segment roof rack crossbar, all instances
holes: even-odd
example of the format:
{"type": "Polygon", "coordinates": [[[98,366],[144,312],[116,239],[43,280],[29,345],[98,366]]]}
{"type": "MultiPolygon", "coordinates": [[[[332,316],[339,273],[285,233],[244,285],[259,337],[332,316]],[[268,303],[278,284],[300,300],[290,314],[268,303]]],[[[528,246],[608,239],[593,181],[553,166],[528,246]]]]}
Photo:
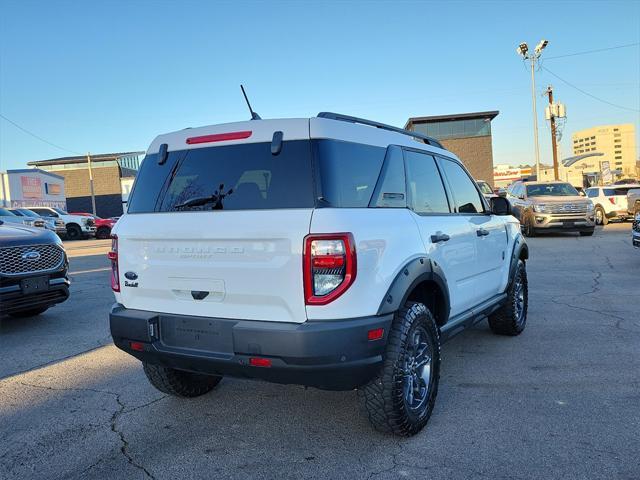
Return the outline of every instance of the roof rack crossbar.
{"type": "Polygon", "coordinates": [[[439,148],[444,149],[442,145],[438,140],[423,134],[416,132],[373,121],[365,119],[332,112],[320,112],[316,117],[366,125],[382,129],[391,131],[419,139],[425,143],[439,148]]]}

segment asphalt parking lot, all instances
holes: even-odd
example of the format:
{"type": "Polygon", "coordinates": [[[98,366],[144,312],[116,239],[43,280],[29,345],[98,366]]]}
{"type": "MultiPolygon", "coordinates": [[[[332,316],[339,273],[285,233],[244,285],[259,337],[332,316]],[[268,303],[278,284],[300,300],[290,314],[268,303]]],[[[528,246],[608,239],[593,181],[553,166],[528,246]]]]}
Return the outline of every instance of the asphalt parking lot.
{"type": "Polygon", "coordinates": [[[598,228],[594,237],[559,235],[529,239],[531,258],[528,264],[530,288],[529,319],[526,331],[516,339],[493,336],[484,321],[444,346],[441,383],[436,406],[428,427],[414,438],[400,439],[375,433],[358,411],[355,392],[330,392],[227,378],[209,395],[187,400],[166,397],[148,384],[139,363],[110,344],[107,313],[112,301],[106,252],[108,241],[70,242],[72,293],[70,300],[33,319],[5,319],[0,326],[0,469],[1,479],[114,478],[228,478],[265,479],[304,478],[385,479],[413,477],[432,478],[601,478],[640,479],[640,252],[630,246],[630,223],[598,228]]]}

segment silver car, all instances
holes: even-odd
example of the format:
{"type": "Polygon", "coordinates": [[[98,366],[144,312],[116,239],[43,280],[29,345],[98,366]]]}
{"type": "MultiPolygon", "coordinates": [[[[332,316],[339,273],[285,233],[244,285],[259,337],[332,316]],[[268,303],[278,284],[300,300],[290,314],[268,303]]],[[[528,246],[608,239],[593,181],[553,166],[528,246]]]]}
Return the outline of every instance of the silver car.
{"type": "Polygon", "coordinates": [[[64,223],[62,220],[54,218],[42,217],[28,209],[24,208],[12,208],[8,210],[17,216],[30,218],[42,220],[44,223],[44,227],[54,232],[59,235],[66,233],[66,228],[64,223]]]}
{"type": "Polygon", "coordinates": [[[9,223],[20,224],[28,226],[41,228],[45,228],[46,225],[43,219],[37,218],[19,216],[15,214],[8,209],[0,206],[0,220],[4,222],[9,223]]]}

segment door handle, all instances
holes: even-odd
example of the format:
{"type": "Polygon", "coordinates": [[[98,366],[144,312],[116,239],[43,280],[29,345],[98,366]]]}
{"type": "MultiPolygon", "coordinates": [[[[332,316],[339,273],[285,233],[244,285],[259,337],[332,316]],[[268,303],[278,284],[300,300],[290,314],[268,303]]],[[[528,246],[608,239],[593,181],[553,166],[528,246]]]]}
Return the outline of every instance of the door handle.
{"type": "Polygon", "coordinates": [[[433,243],[444,242],[448,241],[450,238],[450,236],[446,234],[439,232],[441,233],[436,233],[435,235],[431,235],[431,240],[433,243]]]}
{"type": "Polygon", "coordinates": [[[488,230],[481,228],[476,231],[478,237],[484,236],[488,236],[490,233],[488,230]]]}

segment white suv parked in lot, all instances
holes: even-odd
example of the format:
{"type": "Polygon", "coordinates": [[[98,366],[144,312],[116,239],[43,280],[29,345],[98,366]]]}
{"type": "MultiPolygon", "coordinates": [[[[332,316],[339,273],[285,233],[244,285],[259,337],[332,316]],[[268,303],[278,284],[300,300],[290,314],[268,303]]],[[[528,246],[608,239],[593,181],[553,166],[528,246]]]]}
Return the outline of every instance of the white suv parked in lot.
{"type": "Polygon", "coordinates": [[[180,396],[197,396],[212,390],[225,374],[339,390],[357,388],[364,409],[376,429],[406,436],[418,432],[429,419],[438,390],[441,343],[486,317],[493,332],[517,336],[525,328],[528,300],[526,268],[528,249],[505,198],[484,199],[478,187],[458,159],[431,138],[374,122],[325,112],[312,119],[256,120],[184,130],[156,137],[146,154],[129,200],[128,211],[113,229],[111,282],[117,302],[109,315],[114,344],[142,361],[147,378],[158,390],[180,396]]]}
{"type": "Polygon", "coordinates": [[[640,185],[611,185],[607,186],[601,186],[591,187],[586,190],[586,196],[591,199],[595,206],[595,216],[596,224],[600,225],[604,225],[608,224],[609,220],[618,219],[622,220],[633,219],[632,215],[628,210],[627,194],[629,190],[640,188],[640,185]]]}

